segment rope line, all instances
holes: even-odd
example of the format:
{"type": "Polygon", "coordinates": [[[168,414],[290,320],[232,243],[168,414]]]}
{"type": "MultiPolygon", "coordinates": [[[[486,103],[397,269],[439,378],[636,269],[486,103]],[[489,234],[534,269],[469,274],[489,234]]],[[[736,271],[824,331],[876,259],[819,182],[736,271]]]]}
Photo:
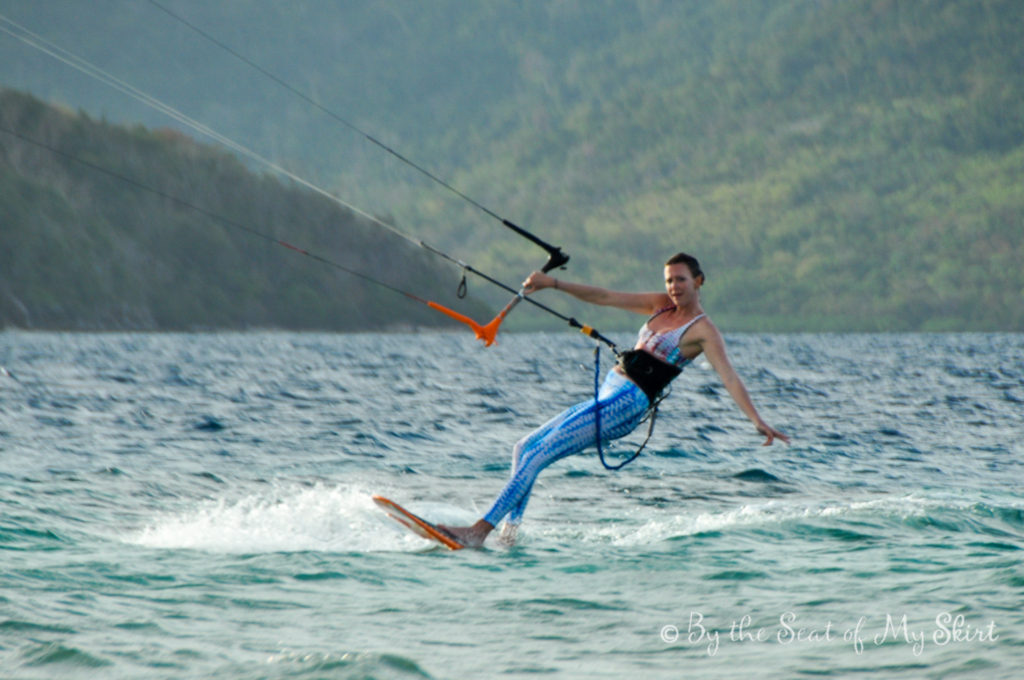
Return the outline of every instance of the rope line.
{"type": "Polygon", "coordinates": [[[234,49],[210,33],[155,0],[148,0],[152,5],[249,66],[339,123],[354,132],[436,183],[501,223],[508,228],[547,251],[550,259],[544,271],[561,266],[568,262],[569,257],[562,252],[560,248],[547,243],[535,235],[503,217],[458,189],[423,166],[415,162],[314,99],[258,63],[234,49]]]}
{"type": "MultiPolygon", "coordinates": [[[[70,51],[57,45],[0,13],[0,31],[156,110],[205,136],[326,198],[415,245],[424,249],[494,285],[514,294],[513,298],[490,324],[480,325],[446,308],[439,309],[453,318],[469,325],[487,345],[492,344],[499,324],[522,299],[560,319],[592,338],[604,343],[618,355],[616,344],[595,329],[559,312],[512,287],[425,242],[416,238],[265,157],[70,51]]],[[[312,104],[448,188],[516,232],[549,251],[549,259],[542,271],[547,271],[565,264],[569,258],[560,249],[549,245],[454,188],[308,97],[268,71],[165,8],[153,0],[153,4],[312,104]]],[[[130,184],[194,209],[226,224],[240,228],[322,262],[421,302],[427,301],[330,260],[226,219],[180,198],[165,193],[129,178],[47,146],[4,127],[7,132],[130,184]]],[[[429,303],[436,309],[442,306],[429,303]]]]}

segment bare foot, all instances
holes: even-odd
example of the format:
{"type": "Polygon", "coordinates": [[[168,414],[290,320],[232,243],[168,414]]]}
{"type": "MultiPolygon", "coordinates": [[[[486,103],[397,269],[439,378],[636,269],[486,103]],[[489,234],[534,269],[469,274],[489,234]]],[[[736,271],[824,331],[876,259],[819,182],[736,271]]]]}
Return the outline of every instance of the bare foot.
{"type": "Polygon", "coordinates": [[[466,547],[473,548],[478,548],[482,546],[486,538],[494,528],[490,523],[480,519],[473,525],[469,527],[455,527],[444,525],[437,525],[438,528],[448,534],[457,541],[466,547]]]}

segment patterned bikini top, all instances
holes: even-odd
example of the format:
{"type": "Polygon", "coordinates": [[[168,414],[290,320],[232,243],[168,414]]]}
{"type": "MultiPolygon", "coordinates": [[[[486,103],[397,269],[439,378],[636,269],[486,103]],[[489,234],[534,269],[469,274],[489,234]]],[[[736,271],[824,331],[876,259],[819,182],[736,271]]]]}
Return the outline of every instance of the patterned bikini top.
{"type": "Polygon", "coordinates": [[[641,349],[668,363],[674,365],[680,369],[690,363],[690,359],[685,358],[681,353],[679,346],[680,340],[685,333],[695,322],[704,317],[704,313],[700,314],[681,327],[662,332],[652,331],[649,327],[649,322],[661,314],[675,309],[675,307],[667,307],[657,311],[641,328],[638,334],[636,349],[641,349]]]}

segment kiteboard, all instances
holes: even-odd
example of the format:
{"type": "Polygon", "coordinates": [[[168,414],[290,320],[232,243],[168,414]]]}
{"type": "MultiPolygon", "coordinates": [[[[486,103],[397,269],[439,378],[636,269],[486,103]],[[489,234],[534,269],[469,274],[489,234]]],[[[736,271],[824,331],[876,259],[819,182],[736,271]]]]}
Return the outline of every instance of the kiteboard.
{"type": "Polygon", "coordinates": [[[429,522],[409,511],[393,501],[380,495],[374,495],[372,498],[375,503],[384,510],[386,514],[400,524],[404,526],[420,537],[438,542],[452,550],[457,550],[466,547],[429,522]]]}

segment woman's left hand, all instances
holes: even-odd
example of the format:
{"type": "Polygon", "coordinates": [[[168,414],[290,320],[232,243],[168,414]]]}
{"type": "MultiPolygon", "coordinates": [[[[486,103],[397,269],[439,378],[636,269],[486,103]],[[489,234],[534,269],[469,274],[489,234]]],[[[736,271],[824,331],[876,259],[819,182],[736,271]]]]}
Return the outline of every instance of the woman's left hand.
{"type": "Polygon", "coordinates": [[[771,427],[762,421],[757,427],[758,432],[765,436],[766,440],[763,444],[763,446],[770,446],[776,438],[777,438],[788,444],[790,443],[789,437],[781,432],[771,427]]]}

